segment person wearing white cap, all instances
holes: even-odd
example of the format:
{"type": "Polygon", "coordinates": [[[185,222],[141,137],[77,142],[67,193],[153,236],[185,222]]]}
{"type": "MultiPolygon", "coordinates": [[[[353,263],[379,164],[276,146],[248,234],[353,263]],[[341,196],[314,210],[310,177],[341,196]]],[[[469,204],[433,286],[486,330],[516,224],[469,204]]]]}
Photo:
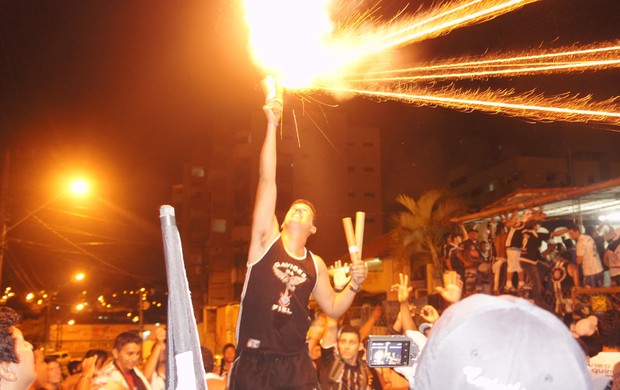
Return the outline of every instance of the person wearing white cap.
{"type": "Polygon", "coordinates": [[[508,389],[513,390],[576,389],[585,390],[593,389],[593,383],[583,351],[564,324],[551,313],[523,299],[510,296],[495,297],[482,294],[476,294],[452,305],[443,313],[435,324],[417,362],[414,380],[416,390],[508,389]]]}

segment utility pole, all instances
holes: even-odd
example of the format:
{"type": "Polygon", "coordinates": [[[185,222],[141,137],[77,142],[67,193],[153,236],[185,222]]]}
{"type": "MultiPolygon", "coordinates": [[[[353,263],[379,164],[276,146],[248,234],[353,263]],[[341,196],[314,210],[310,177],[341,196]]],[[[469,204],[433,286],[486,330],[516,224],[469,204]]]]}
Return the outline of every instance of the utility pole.
{"type": "Polygon", "coordinates": [[[10,155],[8,150],[6,150],[2,167],[2,176],[0,184],[0,290],[2,286],[3,268],[4,258],[7,248],[7,235],[8,231],[7,224],[9,216],[8,213],[8,209],[9,195],[8,197],[9,179],[10,155]]]}

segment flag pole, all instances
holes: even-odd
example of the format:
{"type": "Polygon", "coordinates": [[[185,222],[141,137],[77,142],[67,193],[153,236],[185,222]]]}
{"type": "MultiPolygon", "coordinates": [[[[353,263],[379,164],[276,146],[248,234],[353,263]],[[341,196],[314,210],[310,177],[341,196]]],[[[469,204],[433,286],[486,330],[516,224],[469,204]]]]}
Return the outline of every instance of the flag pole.
{"type": "Polygon", "coordinates": [[[196,322],[191,302],[190,292],[184,265],[181,241],[175,218],[174,208],[168,205],[160,206],[160,219],[163,239],[166,267],[168,290],[167,337],[166,355],[167,359],[166,374],[166,390],[206,390],[207,388],[196,322]]]}

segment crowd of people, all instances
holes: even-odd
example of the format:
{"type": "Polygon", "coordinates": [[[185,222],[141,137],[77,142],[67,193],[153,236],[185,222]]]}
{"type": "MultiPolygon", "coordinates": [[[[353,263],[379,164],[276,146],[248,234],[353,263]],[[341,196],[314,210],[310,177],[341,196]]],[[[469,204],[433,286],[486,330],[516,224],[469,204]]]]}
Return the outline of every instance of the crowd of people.
{"type": "MultiPolygon", "coordinates": [[[[477,293],[460,300],[463,285],[458,275],[447,272],[441,294],[448,308],[440,312],[428,304],[419,311],[410,304],[412,289],[407,275],[400,275],[400,281],[391,288],[396,294],[400,309],[397,319],[387,330],[390,335],[407,335],[416,347],[413,366],[373,367],[368,364],[367,343],[373,327],[382,316],[377,308],[360,328],[319,312],[306,334],[307,355],[313,357],[313,373],[317,383],[312,387],[301,385],[281,388],[354,389],[462,389],[468,388],[513,389],[620,389],[620,310],[614,309],[582,319],[570,328],[551,313],[521,298],[507,295],[498,296],[477,293]]],[[[111,354],[101,350],[91,350],[84,357],[75,373],[65,377],[60,363],[53,359],[46,359],[25,340],[17,327],[19,315],[7,306],[0,309],[0,388],[28,390],[49,389],[147,389],[158,390],[165,389],[166,361],[166,331],[160,327],[154,334],[154,343],[146,359],[142,359],[143,339],[137,332],[123,332],[116,337],[111,354]]],[[[215,364],[213,353],[208,348],[201,348],[208,389],[226,389],[228,373],[237,364],[234,344],[225,344],[220,364],[215,364]]],[[[258,385],[243,388],[261,388],[260,382],[271,380],[264,377],[267,371],[254,378],[258,385]]],[[[334,288],[344,287],[334,280],[334,288]]],[[[262,365],[272,363],[267,359],[262,365]]]]}
{"type": "MultiPolygon", "coordinates": [[[[566,305],[564,280],[569,277],[573,286],[602,286],[606,265],[614,284],[619,285],[618,250],[620,238],[611,227],[595,236],[582,233],[578,226],[549,233],[539,231],[543,213],[537,210],[502,218],[491,234],[481,241],[475,228],[447,238],[443,286],[436,288],[444,301],[440,308],[427,305],[418,310],[410,304],[412,289],[408,275],[400,274],[398,282],[391,287],[399,303],[399,315],[386,332],[408,347],[397,351],[389,340],[369,358],[366,354],[368,337],[382,314],[378,307],[359,329],[342,320],[369,273],[357,246],[350,246],[351,265],[337,263],[329,270],[321,258],[306,248],[307,239],[317,232],[317,211],[311,202],[301,199],[293,202],[280,225],[276,217],[276,138],[283,102],[276,96],[269,97],[264,108],[268,123],[259,163],[260,176],[253,215],[245,283],[241,299],[236,342],[223,347],[221,364],[215,365],[212,350],[201,349],[208,389],[321,389],[325,390],[416,389],[573,389],[620,390],[620,311],[615,307],[569,324],[545,308],[544,285],[549,280],[540,272],[541,264],[549,269],[558,307],[566,305]],[[311,294],[321,311],[312,314],[308,306],[311,294]],[[547,240],[565,234],[575,241],[551,242],[547,240]],[[530,289],[529,299],[499,293],[516,293],[530,289]],[[604,238],[600,254],[597,238],[604,238]],[[374,364],[384,359],[387,364],[374,364]]],[[[59,361],[44,358],[41,352],[25,341],[17,325],[19,316],[12,309],[0,306],[0,390],[73,389],[79,390],[102,389],[160,390],[166,388],[166,331],[160,327],[154,334],[154,343],[147,358],[143,360],[143,338],[137,332],[123,332],[116,337],[112,351],[89,351],[71,376],[64,376],[59,361]]]]}
{"type": "Polygon", "coordinates": [[[541,210],[529,210],[522,213],[515,212],[485,225],[481,233],[475,226],[468,229],[461,225],[462,233],[447,236],[443,257],[445,268],[457,272],[465,283],[465,296],[475,293],[489,293],[495,295],[506,293],[533,299],[537,305],[552,310],[561,315],[572,311],[571,291],[573,287],[600,287],[620,286],[620,230],[605,222],[596,227],[583,228],[573,223],[567,228],[557,228],[551,233],[541,226],[546,217],[541,210]]]}
{"type": "MultiPolygon", "coordinates": [[[[40,349],[34,349],[32,345],[26,341],[18,327],[19,315],[10,307],[0,307],[0,388],[10,390],[94,390],[99,389],[162,390],[166,389],[166,330],[162,327],[157,328],[153,345],[146,359],[143,359],[143,337],[136,331],[121,332],[115,339],[111,352],[95,349],[87,351],[81,360],[68,362],[60,360],[56,357],[45,357],[40,349]]],[[[228,344],[223,348],[221,362],[216,362],[212,350],[201,346],[202,357],[205,373],[205,380],[210,390],[222,390],[226,388],[226,377],[235,358],[235,348],[233,344],[228,344]]]]}

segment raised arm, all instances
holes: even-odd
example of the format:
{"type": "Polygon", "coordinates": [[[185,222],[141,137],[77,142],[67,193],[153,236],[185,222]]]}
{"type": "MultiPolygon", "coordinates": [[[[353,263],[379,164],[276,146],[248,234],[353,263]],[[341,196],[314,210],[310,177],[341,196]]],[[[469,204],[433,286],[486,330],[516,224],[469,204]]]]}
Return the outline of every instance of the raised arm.
{"type": "Polygon", "coordinates": [[[603,221],[595,230],[595,232],[594,236],[605,236],[605,231],[608,229],[603,229],[607,227],[608,227],[612,233],[614,231],[614,227],[607,221],[603,221]]]}
{"type": "Polygon", "coordinates": [[[561,228],[563,229],[558,229],[558,230],[551,233],[550,236],[551,238],[559,236],[561,236],[568,233],[568,229],[566,228],[561,228]]]}
{"type": "Polygon", "coordinates": [[[155,331],[155,337],[156,341],[147,360],[142,368],[142,372],[146,378],[150,381],[152,377],[154,372],[156,372],[160,354],[166,347],[166,329],[159,327],[155,331]]]}
{"type": "Polygon", "coordinates": [[[401,323],[402,325],[403,331],[411,330],[415,330],[415,324],[412,318],[409,306],[409,299],[412,288],[409,284],[409,277],[405,274],[399,273],[399,277],[400,283],[395,285],[391,286],[391,292],[397,292],[398,301],[400,306],[401,323]]]}
{"type": "Polygon", "coordinates": [[[464,241],[468,239],[468,234],[467,230],[463,224],[459,224],[459,227],[461,231],[462,239],[464,241]]]}
{"type": "Polygon", "coordinates": [[[271,98],[263,108],[268,121],[266,133],[260,154],[259,167],[259,177],[257,190],[252,219],[251,237],[248,255],[248,265],[258,261],[269,243],[275,238],[278,233],[278,225],[275,214],[277,192],[276,181],[276,167],[277,163],[276,146],[276,131],[280,120],[282,108],[282,100],[277,98],[271,98]]]}
{"type": "Polygon", "coordinates": [[[91,383],[94,377],[96,369],[96,365],[97,355],[94,355],[84,359],[81,364],[82,366],[82,372],[76,384],[75,389],[78,390],[91,390],[91,383]]]}
{"type": "Polygon", "coordinates": [[[372,333],[372,330],[376,322],[381,318],[382,314],[381,304],[377,304],[373,309],[369,318],[362,325],[359,330],[361,339],[363,340],[372,333]]]}

